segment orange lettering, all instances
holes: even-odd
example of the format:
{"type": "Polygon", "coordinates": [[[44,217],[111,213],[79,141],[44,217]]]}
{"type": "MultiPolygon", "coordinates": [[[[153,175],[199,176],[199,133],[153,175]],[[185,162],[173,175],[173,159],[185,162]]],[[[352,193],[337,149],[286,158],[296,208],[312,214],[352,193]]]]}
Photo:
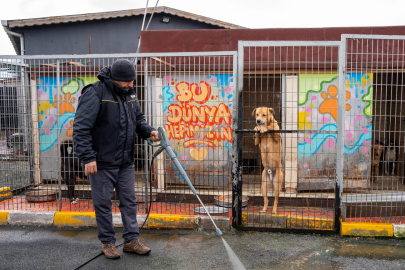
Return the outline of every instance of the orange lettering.
{"type": "Polygon", "coordinates": [[[176,97],[179,102],[187,102],[193,99],[193,96],[191,90],[190,92],[190,87],[189,83],[182,81],[176,85],[176,90],[181,94],[176,97]]]}
{"type": "Polygon", "coordinates": [[[191,86],[191,91],[193,92],[194,96],[194,100],[198,103],[202,104],[208,101],[211,96],[211,86],[207,83],[204,81],[200,81],[200,85],[198,88],[198,85],[194,83],[191,86]]]}
{"type": "Polygon", "coordinates": [[[210,109],[210,107],[206,105],[205,108],[205,110],[208,115],[208,117],[206,117],[205,122],[206,124],[207,122],[211,125],[213,125],[215,119],[215,115],[217,111],[217,107],[216,106],[212,106],[210,109]]]}
{"type": "Polygon", "coordinates": [[[222,103],[220,103],[218,109],[218,111],[216,115],[215,122],[217,125],[221,125],[224,120],[227,125],[229,125],[230,121],[230,117],[229,110],[228,106],[222,103]]]}
{"type": "Polygon", "coordinates": [[[169,105],[168,109],[171,113],[172,116],[167,116],[167,121],[173,123],[179,123],[181,119],[181,109],[179,105],[177,104],[172,104],[170,105],[169,105]]]}

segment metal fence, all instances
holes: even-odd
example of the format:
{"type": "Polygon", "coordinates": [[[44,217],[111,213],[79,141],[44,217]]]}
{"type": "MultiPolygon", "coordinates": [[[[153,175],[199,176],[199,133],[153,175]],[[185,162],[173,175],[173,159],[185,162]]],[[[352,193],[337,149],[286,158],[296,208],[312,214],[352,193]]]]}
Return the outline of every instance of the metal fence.
{"type": "MultiPolygon", "coordinates": [[[[11,181],[0,182],[0,187],[4,190],[0,199],[0,210],[93,211],[89,179],[82,176],[83,170],[74,163],[72,138],[73,124],[79,97],[84,86],[96,82],[99,70],[112,64],[117,58],[124,58],[136,63],[137,77],[134,87],[147,122],[156,127],[163,126],[166,130],[173,149],[199,193],[202,200],[209,205],[215,215],[231,216],[231,169],[230,150],[232,146],[232,131],[231,127],[233,98],[235,90],[236,52],[213,53],[132,54],[114,55],[3,56],[0,60],[3,65],[0,89],[3,94],[0,105],[5,104],[6,109],[18,110],[6,113],[5,119],[18,118],[18,128],[2,125],[0,129],[2,136],[1,143],[6,150],[1,152],[2,160],[1,174],[11,181]],[[17,188],[14,184],[18,177],[26,179],[17,188]],[[80,198],[76,203],[72,203],[68,195],[74,191],[70,196],[80,198]],[[70,166],[61,167],[66,161],[70,166]],[[228,207],[215,208],[224,204],[228,207]]],[[[139,213],[145,212],[145,207],[152,201],[152,213],[199,215],[203,212],[193,194],[184,183],[170,159],[164,154],[159,155],[151,169],[148,163],[154,151],[142,138],[136,138],[134,166],[136,170],[135,189],[139,213]],[[152,195],[149,191],[148,181],[152,180],[152,195]],[[149,169],[153,170],[151,179],[149,179],[149,169]]],[[[114,192],[113,211],[119,211],[119,199],[114,192]]]]}
{"type": "MultiPolygon", "coordinates": [[[[343,35],[342,41],[327,42],[239,41],[239,52],[139,54],[110,55],[0,56],[0,210],[20,210],[93,211],[89,181],[80,175],[78,167],[66,172],[75,178],[74,188],[78,203],[72,204],[68,198],[69,188],[65,181],[66,175],[61,170],[61,160],[65,152],[71,153],[72,126],[81,90],[85,85],[96,82],[98,71],[120,57],[134,61],[137,71],[135,89],[147,122],[156,127],[164,126],[174,151],[199,193],[213,214],[231,217],[233,225],[239,229],[338,232],[340,221],[383,222],[403,223],[404,219],[404,128],[403,87],[405,56],[404,37],[384,36],[343,35]]],[[[140,214],[152,202],[152,213],[200,215],[203,211],[167,155],[161,154],[150,169],[149,161],[154,150],[137,137],[134,165],[136,169],[135,190],[140,214]],[[152,194],[148,188],[148,180],[152,180],[152,194]]],[[[112,211],[119,211],[119,200],[114,194],[112,211]]]]}
{"type": "Polygon", "coordinates": [[[346,103],[351,105],[351,109],[346,111],[345,124],[345,146],[358,148],[361,155],[362,162],[357,165],[351,162],[345,163],[344,178],[354,188],[344,194],[343,199],[343,220],[360,222],[403,223],[405,214],[404,209],[405,198],[404,159],[404,116],[405,110],[404,106],[405,36],[400,36],[343,35],[342,41],[346,44],[345,78],[347,90],[359,100],[354,104],[351,99],[346,103]],[[361,139],[355,139],[357,133],[361,139]]]}
{"type": "Polygon", "coordinates": [[[342,110],[337,110],[344,106],[344,97],[338,89],[342,89],[342,67],[339,62],[343,49],[341,42],[297,42],[263,41],[257,42],[239,41],[238,62],[238,88],[240,92],[238,98],[239,110],[234,147],[239,162],[234,165],[238,182],[234,189],[237,205],[234,215],[234,224],[243,229],[301,230],[312,231],[339,231],[340,183],[343,161],[340,149],[341,137],[342,110]],[[248,197],[247,207],[243,207],[248,197]]]}

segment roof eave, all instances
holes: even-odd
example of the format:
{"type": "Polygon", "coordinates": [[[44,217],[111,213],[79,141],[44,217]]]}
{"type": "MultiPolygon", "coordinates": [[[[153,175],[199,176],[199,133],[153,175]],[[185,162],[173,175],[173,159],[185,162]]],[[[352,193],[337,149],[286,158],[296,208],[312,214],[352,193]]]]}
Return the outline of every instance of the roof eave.
{"type": "MultiPolygon", "coordinates": [[[[117,11],[84,14],[63,16],[59,16],[39,18],[28,19],[18,20],[8,20],[8,27],[12,28],[17,27],[23,27],[39,25],[44,25],[64,23],[72,22],[85,21],[104,19],[123,17],[143,15],[145,10],[143,7],[142,9],[137,9],[117,11]]],[[[162,6],[164,7],[156,7],[155,13],[165,13],[198,21],[230,29],[245,29],[246,27],[241,26],[202,16],[195,14],[186,12],[168,7],[162,6]]],[[[154,8],[148,8],[146,13],[151,14],[154,8]]]]}

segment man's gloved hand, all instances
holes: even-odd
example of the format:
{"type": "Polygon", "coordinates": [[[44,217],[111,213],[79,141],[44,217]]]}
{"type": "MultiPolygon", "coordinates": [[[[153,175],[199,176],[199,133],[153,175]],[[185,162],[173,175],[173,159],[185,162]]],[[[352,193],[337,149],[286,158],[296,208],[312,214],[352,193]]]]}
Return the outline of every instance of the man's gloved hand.
{"type": "Polygon", "coordinates": [[[97,166],[96,161],[95,161],[85,164],[85,175],[87,176],[92,175],[97,173],[97,166]]]}
{"type": "Polygon", "coordinates": [[[158,136],[158,131],[152,131],[150,135],[152,142],[156,142],[160,141],[160,138],[158,136]]]}

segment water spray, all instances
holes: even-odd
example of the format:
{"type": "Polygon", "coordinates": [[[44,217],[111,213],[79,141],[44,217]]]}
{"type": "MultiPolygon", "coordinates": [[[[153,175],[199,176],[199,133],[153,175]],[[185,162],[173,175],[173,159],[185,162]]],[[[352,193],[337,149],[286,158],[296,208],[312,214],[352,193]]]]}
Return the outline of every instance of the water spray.
{"type": "Polygon", "coordinates": [[[154,147],[161,147],[153,154],[152,159],[156,158],[164,149],[167,153],[179,171],[185,184],[187,184],[200,203],[211,220],[213,224],[216,229],[217,236],[221,236],[222,234],[221,230],[217,227],[214,221],[202,202],[198,194],[187,175],[170,146],[169,141],[169,140],[165,131],[164,128],[160,127],[158,129],[158,137],[161,139],[160,144],[153,144],[151,140],[147,139],[149,145],[150,145],[154,147]]]}

